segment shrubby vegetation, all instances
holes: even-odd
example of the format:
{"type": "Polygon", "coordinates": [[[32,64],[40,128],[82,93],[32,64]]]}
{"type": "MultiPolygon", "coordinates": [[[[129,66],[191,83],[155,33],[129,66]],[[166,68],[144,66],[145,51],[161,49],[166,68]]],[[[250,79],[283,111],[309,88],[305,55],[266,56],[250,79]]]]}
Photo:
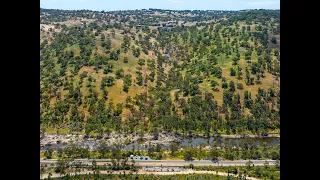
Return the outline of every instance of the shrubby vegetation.
{"type": "Polygon", "coordinates": [[[265,142],[258,146],[250,140],[246,140],[236,143],[232,141],[224,141],[218,138],[214,143],[210,145],[208,149],[204,149],[206,145],[202,143],[197,146],[180,145],[174,142],[169,145],[169,147],[164,147],[159,144],[146,146],[146,150],[139,150],[138,147],[133,147],[129,150],[123,150],[122,148],[125,144],[118,144],[108,145],[105,141],[95,144],[95,150],[91,150],[87,147],[80,144],[72,144],[64,148],[56,149],[50,148],[44,152],[43,156],[49,159],[53,158],[66,159],[89,158],[97,158],[118,159],[118,160],[127,158],[131,155],[144,155],[156,160],[173,159],[182,159],[187,161],[198,160],[212,160],[216,159],[225,160],[238,160],[242,159],[247,160],[267,159],[280,160],[280,145],[272,146],[267,146],[265,142]]]}
{"type": "Polygon", "coordinates": [[[264,166],[256,166],[256,167],[250,163],[250,161],[249,160],[246,166],[232,166],[234,167],[228,166],[219,167],[211,166],[196,166],[193,168],[194,170],[209,171],[214,171],[225,172],[239,176],[254,177],[262,179],[275,180],[280,180],[280,163],[278,162],[274,165],[269,165],[267,161],[264,166]]]}

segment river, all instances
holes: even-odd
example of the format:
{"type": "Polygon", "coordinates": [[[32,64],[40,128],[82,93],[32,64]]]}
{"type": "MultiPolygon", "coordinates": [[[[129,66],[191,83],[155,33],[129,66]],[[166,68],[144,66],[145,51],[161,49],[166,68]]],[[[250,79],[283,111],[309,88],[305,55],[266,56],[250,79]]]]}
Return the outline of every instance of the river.
{"type": "MultiPolygon", "coordinates": [[[[276,137],[258,138],[218,138],[210,137],[210,139],[200,137],[196,138],[188,138],[182,139],[182,141],[178,144],[183,147],[184,146],[197,146],[201,144],[205,146],[209,146],[214,144],[215,142],[218,147],[228,143],[234,146],[238,145],[241,143],[245,143],[257,145],[261,145],[264,141],[267,147],[268,146],[274,146],[280,144],[280,138],[276,137]]],[[[139,142],[134,142],[128,144],[121,147],[122,150],[132,150],[133,148],[136,150],[147,150],[148,145],[142,144],[137,143],[139,142]]],[[[98,141],[89,140],[85,140],[82,142],[78,143],[79,146],[86,147],[93,150],[97,148],[98,141]]],[[[42,147],[40,147],[40,150],[46,150],[50,147],[55,148],[60,148],[68,146],[70,144],[53,144],[51,145],[46,145],[42,147]]],[[[161,145],[162,148],[168,150],[170,146],[161,145]]]]}

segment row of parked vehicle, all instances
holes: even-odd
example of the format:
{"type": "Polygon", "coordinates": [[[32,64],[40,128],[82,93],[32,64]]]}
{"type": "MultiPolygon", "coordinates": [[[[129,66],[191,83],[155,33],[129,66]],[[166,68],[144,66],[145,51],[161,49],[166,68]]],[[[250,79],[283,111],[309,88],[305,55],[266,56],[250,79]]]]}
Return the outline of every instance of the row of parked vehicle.
{"type": "Polygon", "coordinates": [[[138,156],[130,155],[130,159],[133,160],[150,160],[150,157],[148,156],[138,156]]]}

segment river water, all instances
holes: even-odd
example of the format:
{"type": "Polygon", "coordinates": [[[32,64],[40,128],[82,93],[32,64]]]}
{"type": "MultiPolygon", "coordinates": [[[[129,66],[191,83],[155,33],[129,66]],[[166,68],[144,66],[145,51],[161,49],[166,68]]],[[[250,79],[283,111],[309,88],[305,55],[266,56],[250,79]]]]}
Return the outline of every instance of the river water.
{"type": "MultiPolygon", "coordinates": [[[[241,143],[245,143],[257,145],[261,145],[263,142],[268,146],[274,146],[280,144],[280,138],[271,137],[263,138],[218,138],[210,137],[210,139],[206,138],[190,138],[184,139],[180,142],[180,146],[197,146],[201,144],[205,146],[212,145],[216,142],[217,147],[222,146],[225,144],[229,144],[235,146],[240,144],[241,143]]],[[[126,145],[124,145],[120,148],[123,150],[133,150],[131,149],[140,150],[147,150],[148,146],[143,144],[139,144],[138,142],[134,142],[126,145]]],[[[87,140],[77,145],[84,147],[88,147],[90,149],[96,149],[96,142],[94,141],[89,141],[87,140]]],[[[54,148],[54,149],[69,146],[66,144],[54,144],[50,145],[46,145],[40,148],[40,150],[46,150],[50,147],[54,148]]],[[[168,146],[162,145],[161,146],[162,148],[168,150],[169,148],[168,146]]]]}

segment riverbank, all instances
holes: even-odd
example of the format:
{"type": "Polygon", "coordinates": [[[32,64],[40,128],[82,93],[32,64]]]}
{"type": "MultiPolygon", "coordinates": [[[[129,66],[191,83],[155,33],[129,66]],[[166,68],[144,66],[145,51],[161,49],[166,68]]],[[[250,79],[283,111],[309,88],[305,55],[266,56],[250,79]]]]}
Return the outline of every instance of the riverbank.
{"type": "MultiPolygon", "coordinates": [[[[44,136],[40,136],[40,146],[52,145],[56,145],[76,144],[86,142],[92,145],[96,142],[105,141],[108,145],[117,144],[121,144],[125,145],[134,144],[140,146],[152,146],[158,144],[165,146],[169,146],[173,142],[185,144],[186,139],[192,139],[199,138],[208,139],[202,134],[193,134],[186,136],[181,136],[180,134],[168,133],[159,133],[158,137],[156,140],[152,134],[144,134],[142,137],[138,134],[110,133],[111,134],[106,134],[98,138],[88,137],[81,135],[74,135],[70,134],[66,135],[48,134],[44,134],[44,136]]],[[[216,135],[212,137],[214,138],[237,139],[256,139],[258,138],[263,139],[276,138],[280,138],[280,134],[268,134],[268,136],[250,135],[216,135]]]]}
{"type": "Polygon", "coordinates": [[[135,142],[139,142],[140,145],[153,145],[160,144],[168,146],[171,142],[180,142],[181,138],[178,137],[173,134],[169,134],[159,133],[158,139],[154,139],[154,136],[151,134],[145,134],[145,135],[141,137],[140,135],[136,134],[122,134],[110,133],[110,134],[102,136],[103,137],[97,138],[86,137],[83,135],[73,135],[69,134],[67,135],[47,134],[43,135],[45,136],[40,137],[40,145],[53,144],[63,144],[80,143],[86,141],[98,142],[103,140],[108,144],[114,144],[121,143],[126,145],[135,142]]]}
{"type": "Polygon", "coordinates": [[[220,135],[221,137],[226,138],[280,138],[280,135],[278,134],[269,134],[266,136],[257,135],[253,135],[247,134],[249,135],[220,135]]]}

